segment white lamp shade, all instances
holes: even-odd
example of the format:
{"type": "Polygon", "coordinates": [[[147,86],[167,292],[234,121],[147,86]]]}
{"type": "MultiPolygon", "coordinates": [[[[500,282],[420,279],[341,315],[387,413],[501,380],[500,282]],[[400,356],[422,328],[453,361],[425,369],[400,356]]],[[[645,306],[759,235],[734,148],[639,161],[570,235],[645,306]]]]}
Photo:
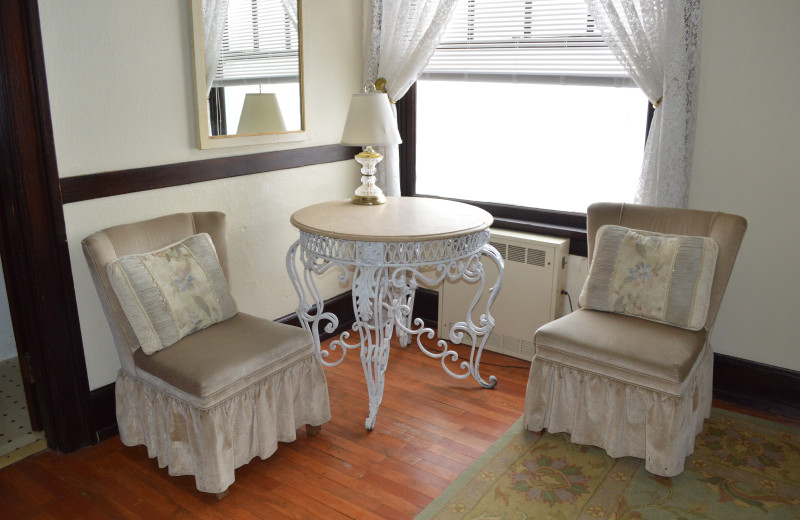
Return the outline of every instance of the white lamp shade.
{"type": "Polygon", "coordinates": [[[402,141],[398,129],[396,120],[392,112],[387,93],[376,93],[374,94],[355,94],[352,98],[341,141],[342,145],[359,146],[382,146],[400,144],[402,141]]]}
{"type": "Polygon", "coordinates": [[[286,131],[286,126],[282,116],[276,95],[273,93],[250,93],[246,94],[237,130],[237,134],[252,134],[269,133],[286,131]]]}

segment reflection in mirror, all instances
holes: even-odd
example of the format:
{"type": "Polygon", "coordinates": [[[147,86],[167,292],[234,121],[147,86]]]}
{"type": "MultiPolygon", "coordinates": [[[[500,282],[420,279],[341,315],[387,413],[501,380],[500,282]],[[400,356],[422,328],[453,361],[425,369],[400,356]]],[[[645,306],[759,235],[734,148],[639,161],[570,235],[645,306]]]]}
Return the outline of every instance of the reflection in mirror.
{"type": "Polygon", "coordinates": [[[201,148],[298,140],[304,131],[301,64],[301,36],[299,0],[192,0],[193,14],[198,122],[201,148]]]}

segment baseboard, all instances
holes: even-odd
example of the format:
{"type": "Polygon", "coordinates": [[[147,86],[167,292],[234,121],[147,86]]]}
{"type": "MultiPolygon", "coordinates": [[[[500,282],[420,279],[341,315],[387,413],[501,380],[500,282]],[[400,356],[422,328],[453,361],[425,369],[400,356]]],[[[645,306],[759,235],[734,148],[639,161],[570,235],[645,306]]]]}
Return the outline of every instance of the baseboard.
{"type": "MultiPolygon", "coordinates": [[[[338,328],[332,333],[320,333],[321,339],[326,340],[350,328],[355,321],[351,292],[349,291],[324,301],[324,310],[333,312],[341,320],[338,328]]],[[[414,318],[422,318],[427,326],[435,330],[438,326],[438,291],[424,288],[418,288],[415,295],[414,310],[414,318]]],[[[299,327],[300,323],[295,312],[279,318],[275,321],[299,327]]]]}
{"type": "Polygon", "coordinates": [[[423,319],[426,327],[429,327],[436,331],[438,328],[438,324],[439,306],[438,308],[439,295],[438,291],[419,287],[416,291],[413,311],[414,317],[423,319]]]}
{"type": "Polygon", "coordinates": [[[714,355],[714,373],[713,394],[715,398],[748,408],[793,418],[800,419],[800,372],[718,353],[714,355]]]}
{"type": "MultiPolygon", "coordinates": [[[[756,362],[723,354],[714,353],[713,397],[743,407],[778,415],[800,419],[800,372],[756,362]]],[[[438,325],[438,292],[424,289],[420,289],[417,294],[414,314],[426,320],[426,325],[436,329],[438,325]]]]}
{"type": "MultiPolygon", "coordinates": [[[[320,336],[321,340],[325,340],[350,328],[355,321],[354,309],[353,308],[351,292],[349,291],[323,301],[323,307],[325,311],[334,313],[339,318],[339,325],[336,330],[331,333],[320,332],[320,336]]],[[[297,327],[301,327],[301,323],[296,313],[292,313],[274,320],[280,323],[288,324],[297,327]]]]}
{"type": "MultiPolygon", "coordinates": [[[[713,393],[714,397],[739,406],[784,416],[800,419],[800,372],[764,364],[715,352],[713,393]]],[[[118,434],[116,421],[114,387],[113,383],[94,390],[90,393],[92,415],[98,442],[118,434]]],[[[427,326],[436,330],[438,326],[438,291],[419,288],[415,296],[414,317],[422,318],[427,326]]],[[[324,308],[335,313],[340,320],[340,325],[333,333],[320,335],[322,339],[327,339],[349,328],[355,320],[350,291],[324,301],[324,308]]],[[[300,322],[294,312],[274,321],[300,327],[300,322]]]]}
{"type": "MultiPolygon", "coordinates": [[[[118,434],[118,428],[116,420],[115,399],[115,384],[111,383],[91,391],[90,398],[93,426],[97,443],[118,434]]],[[[320,339],[325,340],[351,327],[355,320],[351,294],[349,291],[324,301],[324,310],[333,312],[340,320],[339,327],[332,333],[322,333],[320,339]]],[[[301,325],[295,312],[274,320],[278,322],[300,327],[301,325]]]]}
{"type": "Polygon", "coordinates": [[[100,442],[111,437],[118,434],[118,429],[116,420],[115,401],[115,384],[112,383],[90,391],[90,408],[97,442],[100,442]]]}

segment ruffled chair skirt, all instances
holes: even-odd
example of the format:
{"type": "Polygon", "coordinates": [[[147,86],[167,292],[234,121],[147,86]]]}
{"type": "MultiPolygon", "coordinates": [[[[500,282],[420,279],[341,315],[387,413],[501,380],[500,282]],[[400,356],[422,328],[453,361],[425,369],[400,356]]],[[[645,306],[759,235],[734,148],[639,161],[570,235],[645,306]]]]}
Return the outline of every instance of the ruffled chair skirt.
{"type": "Polygon", "coordinates": [[[645,468],[652,473],[668,477],[683,472],[685,458],[693,452],[695,436],[702,430],[703,423],[710,413],[712,396],[713,354],[710,346],[706,345],[681,394],[673,395],[624,382],[604,376],[534,357],[530,373],[525,401],[524,424],[530,431],[569,432],[573,443],[601,447],[612,457],[632,456],[645,459],[645,468]]]}
{"type": "Polygon", "coordinates": [[[160,468],[167,467],[170,475],[195,475],[197,490],[220,494],[234,482],[234,470],[257,456],[264,460],[277,450],[278,442],[293,442],[296,438],[296,429],[306,424],[317,426],[331,420],[325,374],[321,365],[311,354],[207,408],[190,405],[121,370],[116,380],[116,412],[121,440],[126,446],[145,445],[151,458],[156,457],[160,468]]]}

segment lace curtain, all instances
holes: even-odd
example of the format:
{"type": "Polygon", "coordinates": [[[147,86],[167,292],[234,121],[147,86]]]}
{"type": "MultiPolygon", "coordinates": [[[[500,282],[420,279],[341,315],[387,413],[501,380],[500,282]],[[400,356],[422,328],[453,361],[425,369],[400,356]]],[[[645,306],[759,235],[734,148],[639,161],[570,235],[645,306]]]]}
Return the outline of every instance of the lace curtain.
{"type": "Polygon", "coordinates": [[[215,75],[219,58],[222,35],[227,15],[228,0],[202,0],[203,37],[205,64],[205,74],[207,95],[209,95],[215,75]]]}
{"type": "Polygon", "coordinates": [[[695,134],[702,6],[700,0],[586,0],[606,43],[636,83],[657,107],[649,132],[635,202],[670,207],[687,207],[695,134]]]}
{"type": "MultiPolygon", "coordinates": [[[[456,4],[456,0],[367,0],[365,15],[365,48],[363,78],[366,83],[373,83],[379,78],[385,78],[388,97],[394,102],[402,98],[424,69],[437,47],[456,4]]],[[[399,161],[398,146],[391,146],[376,150],[385,157],[378,167],[377,182],[387,196],[400,196],[399,161]]]]}

